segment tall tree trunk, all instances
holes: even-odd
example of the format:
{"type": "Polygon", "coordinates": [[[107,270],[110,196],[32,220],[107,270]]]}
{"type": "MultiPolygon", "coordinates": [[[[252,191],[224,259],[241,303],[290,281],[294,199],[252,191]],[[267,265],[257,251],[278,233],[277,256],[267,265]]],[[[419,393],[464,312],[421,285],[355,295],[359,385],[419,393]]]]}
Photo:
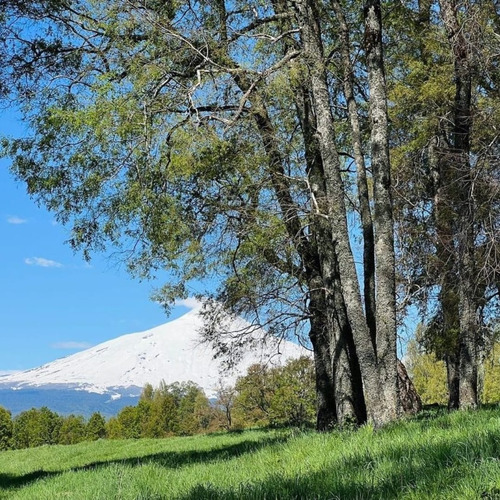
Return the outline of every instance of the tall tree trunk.
{"type": "Polygon", "coordinates": [[[457,270],[453,223],[456,218],[454,203],[454,173],[448,160],[448,147],[440,147],[438,137],[434,137],[429,144],[428,153],[433,178],[434,202],[434,219],[436,230],[436,251],[440,281],[439,301],[442,317],[442,329],[440,333],[438,356],[443,358],[447,371],[447,381],[449,397],[448,404],[448,409],[459,409],[459,350],[458,346],[459,318],[459,304],[457,286],[457,270]]]}
{"type": "Polygon", "coordinates": [[[381,5],[379,0],[367,0],[364,7],[365,29],[365,46],[369,76],[371,137],[371,161],[374,183],[374,222],[375,244],[375,271],[377,280],[376,293],[376,343],[377,365],[380,381],[380,397],[384,400],[382,420],[387,421],[395,419],[399,413],[398,382],[397,370],[395,268],[393,206],[391,190],[391,174],[389,154],[389,140],[386,85],[383,54],[381,5]]]}
{"type": "Polygon", "coordinates": [[[470,151],[472,82],[472,65],[469,52],[468,42],[464,33],[464,27],[460,25],[458,18],[458,6],[455,0],[439,0],[441,14],[451,47],[454,60],[454,71],[455,91],[452,134],[451,138],[452,148],[450,159],[453,163],[455,175],[457,194],[456,199],[458,220],[456,224],[456,246],[458,266],[459,326],[459,369],[460,377],[459,388],[460,408],[476,407],[478,403],[477,386],[478,361],[477,350],[477,328],[476,315],[477,305],[475,299],[474,210],[472,192],[473,187],[469,155],[470,151]]]}
{"type": "Polygon", "coordinates": [[[448,404],[448,410],[455,410],[459,408],[460,404],[459,392],[460,380],[459,365],[460,367],[458,353],[457,351],[457,355],[451,355],[449,354],[445,356],[445,362],[447,374],[447,382],[449,395],[448,404]]]}
{"type": "Polygon", "coordinates": [[[328,213],[339,272],[340,288],[345,306],[346,316],[352,332],[361,370],[368,420],[377,427],[397,417],[397,411],[388,411],[388,406],[392,405],[391,398],[397,400],[396,359],[394,363],[392,392],[384,385],[391,375],[384,374],[384,381],[382,385],[377,363],[377,358],[366,322],[355,264],[349,238],[345,202],[345,194],[340,169],[340,160],[337,152],[333,117],[330,105],[330,96],[327,82],[324,55],[315,3],[311,0],[303,0],[296,3],[304,50],[303,54],[309,73],[317,126],[317,136],[324,172],[327,199],[328,213]]]}
{"type": "Polygon", "coordinates": [[[329,323],[332,360],[332,372],[335,383],[336,412],[338,424],[343,425],[345,421],[355,421],[362,425],[366,420],[366,412],[359,361],[354,344],[352,332],[347,315],[344,301],[341,291],[341,284],[329,220],[324,217],[328,212],[327,198],[323,166],[316,134],[316,123],[308,90],[302,86],[295,88],[296,105],[305,143],[305,148],[308,178],[310,186],[314,186],[314,190],[311,194],[314,198],[311,202],[313,210],[317,212],[310,225],[313,229],[315,248],[318,259],[318,267],[323,278],[323,288],[327,290],[325,320],[329,323]]]}
{"type": "Polygon", "coordinates": [[[313,348],[316,383],[317,407],[317,420],[316,427],[318,431],[327,431],[332,429],[337,423],[337,414],[335,394],[335,384],[331,346],[331,332],[328,328],[328,320],[325,314],[326,310],[325,294],[322,280],[318,278],[311,281],[309,286],[311,291],[309,309],[311,316],[310,338],[313,348]]]}
{"type": "Polygon", "coordinates": [[[338,0],[330,0],[339,26],[342,60],[344,95],[346,100],[351,130],[351,139],[356,167],[357,186],[360,218],[361,222],[363,239],[363,291],[367,325],[370,331],[374,348],[376,343],[376,319],[375,306],[376,302],[375,287],[375,270],[374,233],[369,193],[359,117],[357,104],[354,91],[354,70],[351,58],[349,27],[342,8],[338,0]]]}

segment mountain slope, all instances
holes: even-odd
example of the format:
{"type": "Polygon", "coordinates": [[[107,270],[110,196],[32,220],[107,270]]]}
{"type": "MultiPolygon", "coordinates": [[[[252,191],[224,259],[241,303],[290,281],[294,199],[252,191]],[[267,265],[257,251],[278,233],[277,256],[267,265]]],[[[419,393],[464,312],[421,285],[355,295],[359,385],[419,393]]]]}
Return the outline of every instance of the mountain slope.
{"type": "MultiPolygon", "coordinates": [[[[284,341],[279,344],[268,342],[266,347],[253,349],[244,353],[243,357],[234,370],[228,373],[221,373],[221,361],[213,358],[213,351],[211,347],[200,343],[199,331],[203,323],[197,308],[177,319],[147,331],[125,335],[80,352],[30,370],[0,377],[0,388],[20,389],[46,386],[77,389],[102,394],[116,393],[116,398],[124,392],[118,388],[142,387],[147,383],[157,386],[163,379],[167,384],[191,380],[203,388],[209,397],[213,397],[221,380],[226,384],[233,384],[237,376],[244,373],[251,364],[259,362],[281,364],[288,359],[307,355],[308,351],[289,341],[284,341]]],[[[240,318],[234,325],[235,330],[241,328],[244,322],[240,318]]],[[[261,337],[266,333],[259,329],[252,336],[261,337]]]]}

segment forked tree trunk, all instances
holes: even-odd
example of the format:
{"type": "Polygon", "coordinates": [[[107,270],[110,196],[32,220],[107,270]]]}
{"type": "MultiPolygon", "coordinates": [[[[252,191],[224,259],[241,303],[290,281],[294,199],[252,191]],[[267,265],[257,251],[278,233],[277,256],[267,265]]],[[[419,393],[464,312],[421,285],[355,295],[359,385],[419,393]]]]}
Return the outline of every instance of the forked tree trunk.
{"type": "Polygon", "coordinates": [[[342,58],[343,85],[351,129],[350,132],[356,171],[357,187],[360,217],[363,240],[363,291],[366,319],[374,347],[376,346],[376,315],[375,270],[375,251],[373,223],[363,146],[362,134],[354,88],[354,68],[351,59],[351,55],[349,27],[341,5],[338,0],[331,0],[331,4],[335,14],[340,29],[340,43],[342,58]]]}
{"type": "MultiPolygon", "coordinates": [[[[388,298],[385,293],[386,285],[382,284],[381,300],[384,302],[380,319],[384,336],[381,341],[381,354],[384,361],[379,367],[377,357],[366,321],[355,264],[349,238],[344,198],[345,194],[340,169],[340,160],[337,152],[333,118],[330,106],[330,96],[327,82],[324,55],[315,2],[311,0],[304,0],[296,3],[304,50],[303,55],[308,68],[316,119],[318,144],[323,166],[327,200],[328,214],[338,270],[338,277],[342,287],[337,291],[342,294],[342,302],[345,306],[345,314],[352,333],[362,375],[368,420],[378,427],[396,418],[398,401],[395,344],[387,335],[391,321],[384,313],[391,302],[395,311],[394,297],[388,298]],[[391,356],[392,345],[394,344],[393,367],[387,362],[391,356]]],[[[382,254],[380,258],[381,270],[388,263],[388,259],[382,254]]],[[[385,269],[389,280],[391,280],[390,271],[385,269]]],[[[380,245],[379,250],[388,247],[380,245]]],[[[386,205],[382,211],[386,213],[386,205]]]]}

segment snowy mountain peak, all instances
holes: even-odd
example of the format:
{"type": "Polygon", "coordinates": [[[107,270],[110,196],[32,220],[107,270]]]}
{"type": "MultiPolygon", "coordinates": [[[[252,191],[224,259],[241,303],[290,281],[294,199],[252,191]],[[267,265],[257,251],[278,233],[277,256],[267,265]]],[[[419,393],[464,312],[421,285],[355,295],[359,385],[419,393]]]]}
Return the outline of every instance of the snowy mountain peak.
{"type": "MultiPolygon", "coordinates": [[[[287,360],[309,354],[307,350],[289,341],[280,342],[278,351],[276,343],[268,342],[265,347],[253,349],[244,353],[234,370],[228,373],[222,371],[222,361],[214,358],[214,352],[210,346],[202,343],[199,332],[203,324],[198,306],[184,315],[172,321],[146,331],[124,335],[77,353],[33,369],[1,377],[0,384],[4,387],[19,388],[49,386],[63,386],[76,388],[90,392],[105,393],[117,388],[142,387],[147,383],[157,386],[163,379],[167,384],[191,380],[203,388],[209,397],[213,397],[221,380],[226,384],[233,384],[238,376],[243,375],[251,364],[266,362],[282,364],[287,360]]],[[[240,330],[245,324],[244,320],[238,319],[233,322],[235,330],[240,330]]],[[[257,330],[251,335],[258,337],[265,335],[265,331],[257,330]]]]}

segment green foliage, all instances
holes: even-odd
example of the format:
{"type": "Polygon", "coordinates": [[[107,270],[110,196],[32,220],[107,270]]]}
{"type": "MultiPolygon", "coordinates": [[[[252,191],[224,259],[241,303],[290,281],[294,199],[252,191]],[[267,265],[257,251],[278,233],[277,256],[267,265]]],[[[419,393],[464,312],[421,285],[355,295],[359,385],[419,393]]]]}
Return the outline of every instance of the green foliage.
{"type": "Polygon", "coordinates": [[[249,367],[246,375],[239,378],[236,383],[235,387],[237,394],[234,405],[234,419],[239,425],[264,426],[270,424],[269,414],[272,395],[275,389],[274,382],[270,373],[270,369],[264,365],[255,364],[249,367]]]}
{"type": "Polygon", "coordinates": [[[163,440],[100,441],[65,447],[49,447],[0,453],[0,497],[5,498],[48,500],[65,497],[78,500],[118,498],[122,500],[164,498],[237,500],[286,499],[399,499],[404,500],[497,498],[500,491],[500,465],[498,459],[500,452],[500,411],[496,409],[435,415],[427,413],[423,416],[401,422],[376,432],[367,426],[355,431],[320,433],[291,430],[249,431],[163,440]]]}
{"type": "Polygon", "coordinates": [[[93,441],[96,440],[101,439],[106,437],[106,422],[103,416],[98,412],[94,412],[91,416],[88,421],[86,426],[85,433],[86,439],[93,441]]]}
{"type": "Polygon", "coordinates": [[[270,420],[271,424],[300,426],[309,425],[315,420],[315,401],[316,399],[314,365],[311,358],[303,357],[299,359],[290,361],[284,366],[275,369],[274,375],[276,388],[270,402],[270,420]]]}
{"type": "MultiPolygon", "coordinates": [[[[407,344],[406,360],[406,364],[408,371],[417,391],[421,397],[423,404],[435,404],[446,405],[448,401],[448,392],[446,370],[444,362],[436,358],[435,354],[426,352],[418,343],[416,340],[412,340],[407,344]]],[[[500,344],[497,340],[493,345],[490,352],[483,363],[482,370],[482,387],[480,387],[480,398],[482,403],[500,403],[500,344]]]]}
{"type": "Polygon", "coordinates": [[[182,383],[176,383],[169,385],[162,382],[159,387],[155,389],[149,383],[144,387],[138,404],[134,407],[130,406],[123,408],[116,417],[109,420],[107,424],[107,436],[113,439],[122,438],[138,438],[142,437],[161,438],[177,435],[191,435],[212,429],[212,424],[216,418],[216,414],[202,390],[192,382],[182,383]]]}
{"type": "Polygon", "coordinates": [[[67,445],[71,444],[75,444],[84,441],[86,438],[86,424],[84,418],[81,416],[70,415],[63,418],[62,423],[59,430],[59,436],[58,443],[67,445]]]}
{"type": "Polygon", "coordinates": [[[446,370],[444,362],[436,359],[435,354],[429,354],[425,352],[420,348],[415,340],[411,340],[408,344],[405,360],[408,372],[424,405],[435,404],[446,405],[448,401],[448,392],[446,370]]]}
{"type": "Polygon", "coordinates": [[[138,410],[138,407],[130,406],[126,406],[117,414],[118,427],[121,431],[119,436],[112,436],[128,439],[136,439],[141,437],[142,429],[142,425],[141,416],[138,410]]]}
{"type": "Polygon", "coordinates": [[[309,425],[314,421],[315,411],[315,386],[314,367],[310,358],[303,357],[299,359],[289,361],[287,365],[269,368],[263,365],[254,365],[249,368],[246,375],[239,378],[235,386],[236,396],[234,403],[234,420],[240,425],[289,425],[300,426],[309,425]]]}
{"type": "Polygon", "coordinates": [[[106,436],[110,439],[120,439],[123,433],[123,430],[121,425],[117,417],[111,417],[106,423],[106,436]]]}
{"type": "Polygon", "coordinates": [[[62,423],[62,418],[45,406],[40,409],[33,409],[23,412],[16,416],[14,420],[13,437],[14,447],[21,448],[33,447],[48,444],[57,444],[59,439],[59,433],[62,423]]]}
{"type": "Polygon", "coordinates": [[[188,384],[184,389],[182,398],[180,400],[178,410],[178,417],[179,421],[178,430],[178,435],[191,435],[205,431],[209,428],[211,418],[210,403],[208,399],[200,388],[193,384],[188,384]]]}
{"type": "Polygon", "coordinates": [[[11,417],[11,413],[6,409],[0,406],[0,451],[9,449],[12,445],[13,423],[11,417]]]}
{"type": "Polygon", "coordinates": [[[481,399],[483,403],[500,403],[500,343],[496,342],[485,361],[484,370],[483,390],[481,399]]]}

